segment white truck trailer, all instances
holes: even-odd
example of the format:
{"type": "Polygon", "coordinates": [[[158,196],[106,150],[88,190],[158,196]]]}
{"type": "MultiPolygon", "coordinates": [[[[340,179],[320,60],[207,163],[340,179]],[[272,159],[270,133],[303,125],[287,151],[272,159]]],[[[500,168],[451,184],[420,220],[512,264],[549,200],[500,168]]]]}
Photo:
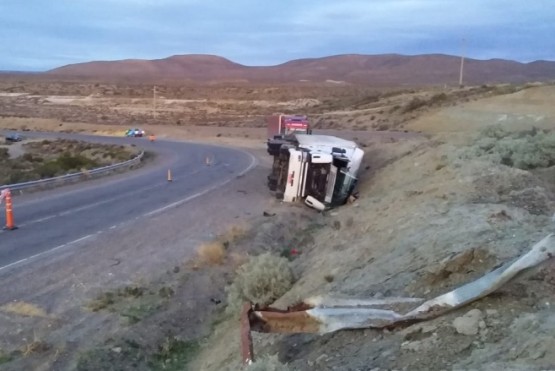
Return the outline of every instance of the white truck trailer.
{"type": "Polygon", "coordinates": [[[268,185],[271,190],[276,192],[276,197],[286,202],[292,202],[303,201],[309,206],[319,210],[344,204],[352,193],[357,181],[357,176],[364,154],[355,142],[332,136],[295,134],[293,139],[268,139],[268,153],[274,157],[272,171],[268,178],[268,185]]]}

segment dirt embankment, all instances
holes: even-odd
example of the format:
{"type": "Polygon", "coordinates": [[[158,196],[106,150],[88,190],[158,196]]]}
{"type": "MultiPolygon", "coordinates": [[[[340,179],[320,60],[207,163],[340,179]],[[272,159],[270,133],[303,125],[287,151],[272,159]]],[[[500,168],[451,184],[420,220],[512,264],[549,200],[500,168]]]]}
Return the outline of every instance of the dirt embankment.
{"type": "MultiPolygon", "coordinates": [[[[465,154],[475,143],[461,127],[446,120],[434,128],[450,134],[423,141],[373,144],[366,149],[371,172],[360,186],[361,197],[356,203],[327,214],[325,223],[301,246],[302,254],[292,263],[298,280],[291,290],[274,304],[281,307],[293,304],[299,299],[324,294],[369,298],[390,296],[431,298],[481,276],[500,264],[516,257],[553,230],[552,216],[555,211],[555,197],[552,180],[555,168],[523,170],[493,162],[486,158],[468,158],[465,154]]],[[[293,370],[452,369],[484,370],[495,369],[550,369],[555,367],[555,359],[550,351],[555,345],[551,332],[555,326],[553,311],[555,288],[555,270],[551,262],[508,284],[497,293],[451,313],[426,323],[388,331],[363,330],[345,331],[321,336],[307,334],[287,335],[255,334],[255,354],[275,354],[293,370]],[[476,328],[468,332],[461,323],[476,328]]],[[[193,365],[193,369],[217,370],[227,366],[238,368],[240,362],[237,322],[220,325],[193,365]]],[[[528,101],[522,96],[550,94],[542,89],[469,104],[467,110],[482,109],[486,119],[489,114],[486,107],[495,102],[495,112],[506,106],[508,112],[518,111],[514,104],[520,103],[521,115],[538,100],[528,101]]],[[[475,117],[476,130],[495,123],[475,117]]],[[[534,109],[549,114],[551,107],[534,104],[534,109]]],[[[521,120],[521,125],[510,129],[530,129],[530,123],[521,120]]],[[[543,128],[555,129],[547,121],[543,128]]]]}

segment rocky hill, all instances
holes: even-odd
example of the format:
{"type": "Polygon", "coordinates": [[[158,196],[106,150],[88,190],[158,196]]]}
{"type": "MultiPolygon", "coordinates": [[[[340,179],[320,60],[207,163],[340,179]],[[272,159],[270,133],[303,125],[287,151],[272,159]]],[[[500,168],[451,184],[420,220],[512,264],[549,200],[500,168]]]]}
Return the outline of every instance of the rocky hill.
{"type": "MultiPolygon", "coordinates": [[[[394,54],[372,55],[360,55],[353,54],[294,60],[275,66],[247,66],[235,63],[222,57],[207,55],[178,55],[163,59],[150,60],[95,61],[64,66],[46,72],[49,76],[148,81],[152,80],[165,81],[172,80],[206,82],[223,82],[228,81],[290,83],[298,82],[363,83],[381,86],[447,84],[457,84],[459,80],[460,57],[436,54],[409,56],[394,54]]],[[[555,79],[555,62],[547,61],[538,61],[526,63],[497,59],[487,60],[465,59],[464,84],[501,83],[499,82],[518,83],[530,81],[543,81],[555,79]]]]}

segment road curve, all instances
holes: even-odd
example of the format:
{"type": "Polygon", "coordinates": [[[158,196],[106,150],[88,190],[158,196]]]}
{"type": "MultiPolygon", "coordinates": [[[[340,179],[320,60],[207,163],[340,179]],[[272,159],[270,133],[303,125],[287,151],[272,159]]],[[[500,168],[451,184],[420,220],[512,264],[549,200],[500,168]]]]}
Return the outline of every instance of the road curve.
{"type": "MultiPolygon", "coordinates": [[[[67,186],[54,190],[31,195],[23,195],[14,198],[14,218],[18,229],[13,231],[0,231],[0,272],[72,243],[86,239],[100,232],[133,222],[139,218],[147,218],[172,207],[176,207],[225,184],[254,167],[257,161],[251,154],[237,149],[195,143],[161,140],[151,143],[143,138],[121,138],[71,134],[47,133],[24,133],[28,137],[74,139],[95,142],[118,144],[134,144],[148,151],[156,152],[158,156],[155,162],[143,168],[125,174],[82,183],[77,186],[67,186]],[[172,173],[172,183],[167,180],[168,168],[172,173]],[[212,159],[210,165],[205,164],[207,156],[212,159]]],[[[5,225],[3,211],[0,222],[5,225]]]]}

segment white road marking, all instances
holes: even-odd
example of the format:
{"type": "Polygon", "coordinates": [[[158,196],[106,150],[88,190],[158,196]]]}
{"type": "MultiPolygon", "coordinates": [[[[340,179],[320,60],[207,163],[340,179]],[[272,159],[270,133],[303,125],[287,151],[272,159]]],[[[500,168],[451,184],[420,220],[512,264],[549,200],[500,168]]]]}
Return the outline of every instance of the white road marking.
{"type": "MultiPolygon", "coordinates": [[[[222,182],[216,184],[202,191],[198,192],[183,199],[167,205],[158,209],[149,212],[142,215],[142,217],[150,217],[156,215],[165,211],[171,208],[179,206],[193,199],[203,195],[207,193],[225,185],[237,177],[238,176],[234,176],[222,182]]],[[[256,158],[251,154],[247,152],[243,152],[250,155],[251,161],[248,167],[244,170],[237,175],[242,176],[253,168],[257,163],[256,158]]]]}
{"type": "MultiPolygon", "coordinates": [[[[166,210],[180,205],[205,194],[213,190],[223,186],[240,176],[244,175],[257,165],[257,159],[252,154],[245,151],[241,151],[250,157],[251,161],[248,167],[237,175],[214,185],[202,191],[178,201],[137,217],[132,220],[134,221],[149,216],[158,214],[166,210]]],[[[66,247],[71,247],[94,236],[101,234],[102,230],[95,233],[84,236],[77,239],[42,252],[11,263],[4,266],[0,267],[0,272],[11,267],[13,267],[66,247]]],[[[109,227],[110,230],[121,227],[132,222],[128,220],[117,225],[109,227]]],[[[44,219],[49,219],[52,217],[41,218],[44,219]]],[[[28,226],[31,223],[27,223],[28,226]]]]}
{"type": "Polygon", "coordinates": [[[88,239],[99,233],[94,233],[96,234],[90,234],[77,239],[72,241],[58,246],[48,250],[25,258],[15,262],[13,262],[7,265],[0,267],[0,272],[3,270],[20,264],[31,260],[49,253],[51,253],[67,246],[73,245],[88,239]]]}
{"type": "MultiPolygon", "coordinates": [[[[38,219],[30,221],[26,223],[20,224],[19,227],[26,227],[35,224],[43,222],[48,220],[62,216],[66,216],[95,207],[99,205],[107,204],[112,202],[123,197],[125,197],[154,189],[161,186],[165,185],[166,183],[162,182],[152,186],[146,187],[122,194],[116,197],[114,197],[100,201],[94,203],[69,210],[61,212],[57,214],[51,215],[38,219]]],[[[191,173],[187,174],[187,176],[191,176],[197,174],[202,170],[198,170],[191,173]]]]}

